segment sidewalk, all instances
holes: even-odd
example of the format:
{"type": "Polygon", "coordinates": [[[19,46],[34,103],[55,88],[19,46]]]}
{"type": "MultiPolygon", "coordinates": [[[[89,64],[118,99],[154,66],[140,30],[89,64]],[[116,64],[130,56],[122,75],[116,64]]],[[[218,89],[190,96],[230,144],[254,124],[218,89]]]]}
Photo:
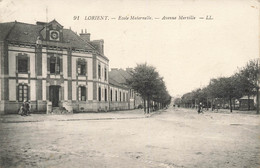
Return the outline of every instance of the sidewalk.
{"type": "Polygon", "coordinates": [[[3,115],[0,116],[0,123],[13,123],[34,122],[55,121],[70,121],[89,120],[107,120],[128,119],[139,119],[149,117],[155,114],[159,114],[161,112],[159,111],[151,112],[149,116],[144,115],[144,113],[142,109],[135,109],[137,110],[117,111],[109,112],[89,113],[84,113],[64,114],[32,114],[29,116],[22,116],[17,114],[3,115]]]}
{"type": "MultiPolygon", "coordinates": [[[[244,114],[255,115],[259,115],[256,112],[256,110],[249,110],[251,111],[245,110],[235,110],[233,109],[231,113],[230,110],[231,109],[221,109],[223,108],[216,110],[218,109],[216,109],[212,111],[211,107],[210,109],[209,107],[208,110],[205,108],[203,108],[203,112],[213,113],[226,114],[244,114]]],[[[197,112],[198,109],[196,108],[187,108],[182,107],[178,108],[172,108],[176,110],[181,109],[183,109],[191,111],[197,112]]]]}

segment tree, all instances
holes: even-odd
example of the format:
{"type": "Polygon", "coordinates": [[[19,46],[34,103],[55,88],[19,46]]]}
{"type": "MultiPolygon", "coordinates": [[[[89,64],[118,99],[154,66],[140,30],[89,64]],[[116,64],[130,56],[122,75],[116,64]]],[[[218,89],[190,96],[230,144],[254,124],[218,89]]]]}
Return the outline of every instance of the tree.
{"type": "MultiPolygon", "coordinates": [[[[258,64],[258,60],[250,60],[245,67],[241,68],[239,71],[230,77],[220,77],[215,79],[211,79],[209,85],[202,89],[197,89],[183,95],[182,98],[182,104],[185,104],[185,106],[192,104],[196,104],[196,101],[203,102],[205,105],[205,101],[209,102],[208,101],[208,97],[211,99],[212,111],[213,109],[213,105],[215,104],[215,100],[220,100],[225,103],[228,100],[231,113],[233,109],[232,106],[233,103],[235,106],[235,99],[239,99],[244,95],[248,95],[248,100],[250,96],[257,96],[257,112],[259,115],[259,85],[258,80],[260,79],[259,72],[260,72],[258,64]]],[[[250,110],[250,103],[248,102],[248,110],[250,110]]]]}
{"type": "Polygon", "coordinates": [[[169,94],[166,89],[165,82],[164,84],[163,78],[160,77],[154,66],[150,66],[145,63],[146,64],[140,64],[136,66],[132,72],[132,78],[126,81],[129,86],[140,94],[144,101],[144,111],[148,113],[150,112],[150,103],[151,101],[155,101],[159,103],[164,107],[170,103],[171,99],[171,98],[169,94]],[[146,103],[148,107],[146,111],[146,103]]]}
{"type": "MultiPolygon", "coordinates": [[[[259,72],[258,60],[256,59],[254,60],[250,60],[245,67],[242,68],[236,75],[237,78],[239,82],[240,88],[240,92],[247,95],[248,96],[248,100],[249,101],[250,96],[257,96],[257,102],[259,102],[259,90],[258,77],[260,70],[259,72]]],[[[257,104],[257,113],[259,113],[259,104],[257,104]]],[[[250,103],[248,101],[248,109],[249,111],[250,109],[250,103]]]]}

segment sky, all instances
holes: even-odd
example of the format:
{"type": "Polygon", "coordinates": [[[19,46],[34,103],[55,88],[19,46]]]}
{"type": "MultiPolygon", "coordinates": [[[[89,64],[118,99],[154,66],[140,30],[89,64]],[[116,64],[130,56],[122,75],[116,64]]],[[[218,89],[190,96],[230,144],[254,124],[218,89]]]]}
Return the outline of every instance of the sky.
{"type": "Polygon", "coordinates": [[[211,78],[224,77],[230,76],[236,72],[239,67],[243,67],[251,59],[259,58],[259,3],[255,0],[232,0],[228,1],[222,0],[178,0],[174,1],[166,0],[110,0],[112,1],[101,0],[0,0],[0,22],[10,22],[16,20],[20,22],[30,23],[34,24],[38,21],[51,21],[55,19],[65,28],[69,28],[78,33],[83,29],[91,34],[91,40],[100,39],[104,39],[105,55],[110,59],[109,64],[110,68],[134,68],[137,64],[146,63],[155,67],[161,76],[163,77],[169,92],[172,96],[181,95],[195,89],[207,86],[211,78]],[[152,20],[120,20],[119,17],[130,17],[132,16],[147,17],[152,18],[152,20]],[[107,16],[108,20],[85,20],[86,16],[107,16]],[[170,20],[163,20],[163,17],[176,17],[176,19],[170,20]],[[178,19],[183,16],[196,19],[178,19]],[[207,16],[213,19],[206,20],[207,16]],[[79,17],[78,20],[73,19],[79,17]]]}

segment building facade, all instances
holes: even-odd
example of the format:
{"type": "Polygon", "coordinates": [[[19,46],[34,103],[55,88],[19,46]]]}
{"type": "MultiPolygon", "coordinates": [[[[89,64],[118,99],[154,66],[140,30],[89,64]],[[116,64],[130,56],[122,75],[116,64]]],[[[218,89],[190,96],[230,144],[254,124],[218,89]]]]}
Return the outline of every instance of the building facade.
{"type": "Polygon", "coordinates": [[[18,22],[2,23],[0,25],[0,86],[1,90],[0,95],[0,114],[4,114],[17,113],[17,109],[21,106],[24,101],[30,100],[32,106],[31,111],[35,113],[41,113],[52,112],[56,109],[65,109],[70,112],[103,111],[125,109],[132,109],[135,107],[131,103],[131,98],[130,89],[109,79],[109,60],[104,54],[104,40],[90,40],[90,34],[85,31],[78,35],[70,29],[66,29],[55,20],[48,23],[38,22],[35,25],[18,22]]]}
{"type": "MultiPolygon", "coordinates": [[[[127,80],[131,78],[131,71],[134,69],[130,68],[126,68],[126,70],[114,68],[111,68],[111,70],[109,73],[109,83],[111,90],[110,89],[111,95],[115,94],[116,96],[116,91],[119,90],[123,90],[121,91],[125,92],[126,101],[122,101],[126,103],[124,104],[118,104],[118,100],[116,99],[111,98],[110,108],[113,108],[111,109],[112,111],[114,107],[118,107],[121,106],[121,109],[134,109],[138,108],[143,105],[143,101],[141,97],[132,89],[130,88],[126,85],[127,81],[127,80]]],[[[123,96],[123,100],[125,100],[124,98],[124,94],[123,96]]]]}

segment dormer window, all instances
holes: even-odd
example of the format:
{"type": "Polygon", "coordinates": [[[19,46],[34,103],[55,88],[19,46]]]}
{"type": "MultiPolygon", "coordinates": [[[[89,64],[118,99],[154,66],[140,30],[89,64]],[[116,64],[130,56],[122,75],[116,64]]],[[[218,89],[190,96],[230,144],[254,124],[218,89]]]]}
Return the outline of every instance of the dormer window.
{"type": "Polygon", "coordinates": [[[48,40],[52,41],[61,42],[63,41],[63,26],[59,24],[56,20],[54,20],[48,23],[38,22],[36,23],[39,25],[45,26],[44,27],[41,31],[40,33],[42,38],[44,39],[42,40],[48,40]]]}

